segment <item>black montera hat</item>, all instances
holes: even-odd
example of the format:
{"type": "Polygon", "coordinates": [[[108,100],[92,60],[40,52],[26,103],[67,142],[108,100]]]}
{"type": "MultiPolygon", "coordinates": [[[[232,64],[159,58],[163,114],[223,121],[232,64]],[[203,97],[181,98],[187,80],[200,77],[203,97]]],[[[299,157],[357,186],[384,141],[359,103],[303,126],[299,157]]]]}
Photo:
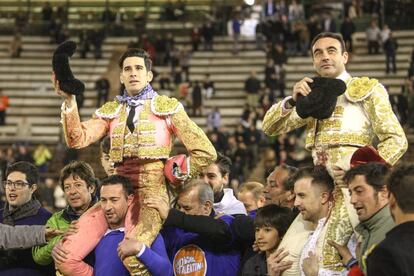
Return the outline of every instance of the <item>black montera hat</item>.
{"type": "Polygon", "coordinates": [[[342,80],[338,79],[329,78],[321,77],[314,77],[312,83],[308,83],[311,89],[311,93],[308,94],[308,96],[303,96],[299,94],[296,105],[296,110],[299,116],[304,119],[308,117],[312,117],[316,119],[325,119],[329,118],[332,114],[334,110],[336,105],[337,97],[341,95],[345,92],[346,88],[346,84],[342,80]]]}
{"type": "Polygon", "coordinates": [[[55,51],[53,55],[52,65],[56,78],[59,82],[60,89],[66,93],[77,95],[82,94],[85,89],[84,83],[74,77],[69,64],[69,59],[74,53],[76,49],[76,42],[68,40],[60,44],[55,51]]]}

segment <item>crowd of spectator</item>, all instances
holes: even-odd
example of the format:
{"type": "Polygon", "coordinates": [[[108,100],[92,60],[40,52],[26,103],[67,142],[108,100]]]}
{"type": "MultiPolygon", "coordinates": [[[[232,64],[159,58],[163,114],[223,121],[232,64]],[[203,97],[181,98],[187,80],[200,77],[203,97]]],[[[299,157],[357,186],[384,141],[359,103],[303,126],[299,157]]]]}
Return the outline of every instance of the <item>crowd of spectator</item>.
{"type": "Polygon", "coordinates": [[[244,182],[240,185],[232,184],[230,177],[235,165],[224,154],[218,154],[217,160],[201,171],[199,179],[190,180],[174,193],[175,200],[170,204],[156,197],[145,199],[145,204],[158,211],[163,221],[163,226],[152,246],[140,245],[134,236],[124,239],[125,220],[129,203],[134,195],[132,184],[128,178],[113,173],[99,181],[90,165],[82,161],[73,161],[61,169],[59,179],[46,178],[40,181],[38,168],[29,161],[14,161],[8,164],[2,183],[2,188],[6,195],[0,203],[0,224],[14,227],[29,226],[33,232],[39,230],[32,225],[46,225],[49,229],[40,228],[41,234],[47,236],[34,242],[22,236],[24,232],[1,232],[0,272],[23,271],[32,275],[55,275],[56,270],[64,269],[63,264],[73,249],[63,248],[64,241],[77,232],[83,224],[74,221],[82,219],[82,215],[99,201],[106,214],[107,234],[99,238],[93,254],[73,262],[74,267],[86,266],[97,275],[130,275],[121,261],[128,256],[136,256],[154,276],[173,275],[173,271],[206,270],[208,275],[278,275],[285,270],[308,276],[318,275],[318,271],[330,272],[322,267],[319,258],[325,258],[316,246],[310,241],[327,242],[341,258],[341,264],[337,269],[347,272],[369,275],[387,275],[391,271],[403,276],[409,275],[413,272],[411,248],[409,241],[414,219],[412,201],[414,192],[409,181],[414,175],[414,165],[407,164],[398,166],[392,171],[384,164],[373,162],[362,164],[347,171],[343,178],[350,192],[349,207],[355,209],[358,220],[355,230],[360,236],[360,249],[356,252],[355,233],[346,245],[339,244],[320,234],[329,219],[334,194],[334,180],[323,166],[297,168],[286,164],[272,165],[265,182],[244,182]],[[307,223],[313,229],[297,259],[286,258],[285,248],[279,248],[286,238],[296,233],[297,229],[291,227],[295,217],[307,223]],[[183,251],[190,248],[204,253],[205,259],[192,261],[205,266],[186,266],[181,258],[187,258],[183,251]],[[110,202],[114,198],[118,199],[116,205],[110,202]],[[394,252],[384,260],[382,256],[394,252]],[[49,231],[55,231],[51,239],[49,231]],[[138,254],[143,246],[144,253],[138,254]]]}

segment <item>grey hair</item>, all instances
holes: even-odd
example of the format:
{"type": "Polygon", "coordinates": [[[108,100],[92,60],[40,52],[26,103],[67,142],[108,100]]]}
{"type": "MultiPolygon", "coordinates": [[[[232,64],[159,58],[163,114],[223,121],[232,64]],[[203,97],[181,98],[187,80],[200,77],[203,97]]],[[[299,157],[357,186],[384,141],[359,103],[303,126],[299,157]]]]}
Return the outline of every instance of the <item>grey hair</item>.
{"type": "Polygon", "coordinates": [[[179,194],[180,194],[191,191],[191,190],[196,189],[198,190],[198,197],[200,204],[205,204],[209,200],[212,204],[214,201],[214,196],[212,188],[202,180],[198,179],[193,179],[188,182],[184,184],[180,190],[179,194]]]}

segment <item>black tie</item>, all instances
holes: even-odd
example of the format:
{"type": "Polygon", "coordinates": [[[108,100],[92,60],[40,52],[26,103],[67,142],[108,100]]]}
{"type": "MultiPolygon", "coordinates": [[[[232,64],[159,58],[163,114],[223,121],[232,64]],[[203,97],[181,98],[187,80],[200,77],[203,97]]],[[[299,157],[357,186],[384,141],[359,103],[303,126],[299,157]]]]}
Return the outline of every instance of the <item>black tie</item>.
{"type": "Polygon", "coordinates": [[[131,133],[133,133],[135,127],[134,124],[133,120],[135,115],[135,106],[130,106],[130,110],[127,118],[127,125],[131,133]]]}

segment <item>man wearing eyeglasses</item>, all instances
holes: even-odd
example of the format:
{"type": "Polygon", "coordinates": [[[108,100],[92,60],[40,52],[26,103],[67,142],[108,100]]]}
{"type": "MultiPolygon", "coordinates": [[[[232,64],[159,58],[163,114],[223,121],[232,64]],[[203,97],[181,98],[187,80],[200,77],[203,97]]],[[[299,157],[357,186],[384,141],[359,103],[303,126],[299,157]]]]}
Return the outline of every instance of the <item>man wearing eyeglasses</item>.
{"type": "MultiPolygon", "coordinates": [[[[40,203],[32,194],[37,190],[39,180],[39,176],[37,168],[29,162],[21,161],[13,164],[8,167],[6,173],[6,181],[2,182],[6,197],[6,203],[2,211],[0,209],[0,223],[8,225],[45,225],[52,214],[42,207],[40,203]]],[[[12,250],[0,251],[0,275],[53,275],[54,269],[52,265],[43,267],[36,264],[32,257],[31,248],[22,250],[12,250]]]]}

